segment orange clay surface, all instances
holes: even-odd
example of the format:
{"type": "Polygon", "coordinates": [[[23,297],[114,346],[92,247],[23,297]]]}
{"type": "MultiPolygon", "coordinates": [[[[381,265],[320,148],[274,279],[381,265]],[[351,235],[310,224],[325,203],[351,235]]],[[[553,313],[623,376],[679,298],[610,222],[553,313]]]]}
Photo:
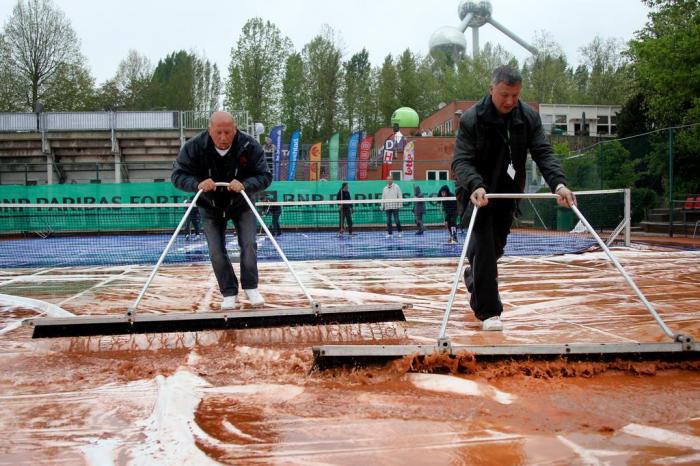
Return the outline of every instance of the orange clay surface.
{"type": "MultiPolygon", "coordinates": [[[[475,364],[468,359],[403,360],[381,367],[313,371],[312,345],[323,343],[435,343],[457,261],[453,259],[379,260],[292,263],[313,297],[324,304],[412,303],[405,324],[376,324],[155,335],[31,340],[29,328],[19,326],[21,319],[54,313],[29,302],[17,304],[6,294],[50,302],[75,315],[124,313],[139,291],[150,269],[143,267],[113,267],[18,270],[0,269],[0,449],[0,464],[352,464],[360,465],[523,464],[700,464],[700,363],[670,363],[657,361],[596,363],[535,362],[475,364]]],[[[447,332],[454,343],[471,344],[669,341],[602,252],[571,256],[536,258],[504,258],[499,269],[504,306],[504,333],[483,333],[468,308],[468,296],[462,283],[447,332]]],[[[700,338],[700,253],[658,248],[614,248],[619,260],[672,330],[700,338]]],[[[209,264],[163,267],[142,302],[140,312],[198,312],[219,310],[221,299],[209,264]]],[[[260,290],[271,308],[300,307],[307,303],[283,263],[260,264],[260,290]]]]}

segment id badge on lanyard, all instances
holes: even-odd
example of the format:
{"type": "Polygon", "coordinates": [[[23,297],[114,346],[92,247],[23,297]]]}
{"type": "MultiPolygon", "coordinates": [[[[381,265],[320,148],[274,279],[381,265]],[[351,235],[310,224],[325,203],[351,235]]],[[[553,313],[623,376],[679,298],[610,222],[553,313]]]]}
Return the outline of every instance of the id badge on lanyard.
{"type": "Polygon", "coordinates": [[[504,138],[504,141],[507,147],[509,156],[509,163],[506,172],[513,181],[515,179],[516,171],[513,164],[512,157],[512,152],[510,142],[510,132],[508,128],[507,131],[507,138],[508,139],[504,138]]]}

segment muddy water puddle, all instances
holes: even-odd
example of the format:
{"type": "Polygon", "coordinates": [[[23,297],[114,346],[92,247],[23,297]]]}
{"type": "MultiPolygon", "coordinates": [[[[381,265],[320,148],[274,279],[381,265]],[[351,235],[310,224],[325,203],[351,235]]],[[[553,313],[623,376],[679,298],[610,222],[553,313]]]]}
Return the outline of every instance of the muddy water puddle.
{"type": "MultiPolygon", "coordinates": [[[[700,460],[700,375],[698,364],[653,361],[568,363],[560,361],[475,363],[467,354],[459,358],[405,359],[382,366],[316,371],[310,347],[320,343],[372,344],[425,343],[435,340],[451,284],[454,261],[432,260],[429,267],[421,261],[382,261],[383,267],[368,268],[365,262],[298,264],[312,294],[323,303],[412,303],[406,323],[362,324],[286,329],[32,340],[30,329],[17,325],[22,319],[40,315],[47,310],[0,304],[0,464],[395,464],[697,464],[700,460]]],[[[629,292],[610,280],[603,260],[588,255],[531,264],[551,285],[530,286],[525,259],[505,260],[501,270],[505,331],[501,334],[485,334],[465,307],[469,297],[461,289],[447,331],[454,342],[473,344],[585,342],[665,341],[663,333],[645,317],[645,310],[628,298],[629,292]],[[570,285],[555,278],[573,277],[570,285]]],[[[654,289],[659,280],[670,299],[658,305],[674,329],[700,337],[700,262],[694,253],[621,251],[622,259],[642,289],[654,289]]],[[[76,315],[96,313],[116,314],[127,308],[147,269],[109,269],[42,272],[52,283],[60,278],[78,286],[50,286],[50,292],[32,291],[76,315]]],[[[207,266],[187,266],[185,271],[167,267],[144,299],[143,312],[216,311],[221,301],[207,266]]],[[[261,265],[261,290],[272,307],[304,306],[304,298],[279,264],[261,265]]],[[[4,274],[0,279],[10,285],[25,280],[17,274],[4,274]]]]}

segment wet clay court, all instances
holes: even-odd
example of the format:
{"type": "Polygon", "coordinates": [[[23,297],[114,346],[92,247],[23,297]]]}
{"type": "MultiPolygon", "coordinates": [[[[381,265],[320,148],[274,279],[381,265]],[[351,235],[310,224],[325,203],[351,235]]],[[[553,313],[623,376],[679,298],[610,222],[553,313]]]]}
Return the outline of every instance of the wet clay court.
{"type": "MultiPolygon", "coordinates": [[[[31,329],[19,325],[24,318],[48,315],[122,314],[135,299],[151,268],[143,266],[21,269],[3,269],[0,276],[0,464],[368,464],[391,465],[420,464],[700,464],[700,363],[651,361],[474,363],[467,358],[404,359],[383,366],[314,371],[311,346],[326,343],[435,343],[458,259],[295,261],[295,269],[313,297],[323,304],[408,303],[407,322],[127,336],[31,339],[31,329]]],[[[665,342],[669,340],[602,252],[550,257],[507,257],[500,264],[500,285],[505,308],[503,333],[484,333],[468,309],[468,295],[462,283],[446,333],[457,344],[485,344],[665,342]]],[[[700,252],[674,248],[637,246],[612,250],[671,329],[700,338],[700,252]]],[[[209,263],[190,265],[167,265],[160,270],[141,305],[140,312],[206,312],[219,310],[221,301],[209,263]]],[[[308,303],[282,262],[260,263],[260,289],[271,308],[301,307],[308,303]]]]}

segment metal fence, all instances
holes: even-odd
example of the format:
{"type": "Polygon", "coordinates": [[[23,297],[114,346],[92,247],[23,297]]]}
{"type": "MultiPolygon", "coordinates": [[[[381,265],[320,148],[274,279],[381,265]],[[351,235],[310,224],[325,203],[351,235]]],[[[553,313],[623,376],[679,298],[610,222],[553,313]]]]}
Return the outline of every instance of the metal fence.
{"type": "MultiPolygon", "coordinates": [[[[211,112],[207,111],[135,111],[119,112],[54,112],[32,113],[0,113],[0,132],[40,132],[63,131],[108,131],[131,130],[171,130],[206,129],[211,112]]],[[[247,111],[231,111],[241,128],[249,132],[252,127],[247,111]]]]}

